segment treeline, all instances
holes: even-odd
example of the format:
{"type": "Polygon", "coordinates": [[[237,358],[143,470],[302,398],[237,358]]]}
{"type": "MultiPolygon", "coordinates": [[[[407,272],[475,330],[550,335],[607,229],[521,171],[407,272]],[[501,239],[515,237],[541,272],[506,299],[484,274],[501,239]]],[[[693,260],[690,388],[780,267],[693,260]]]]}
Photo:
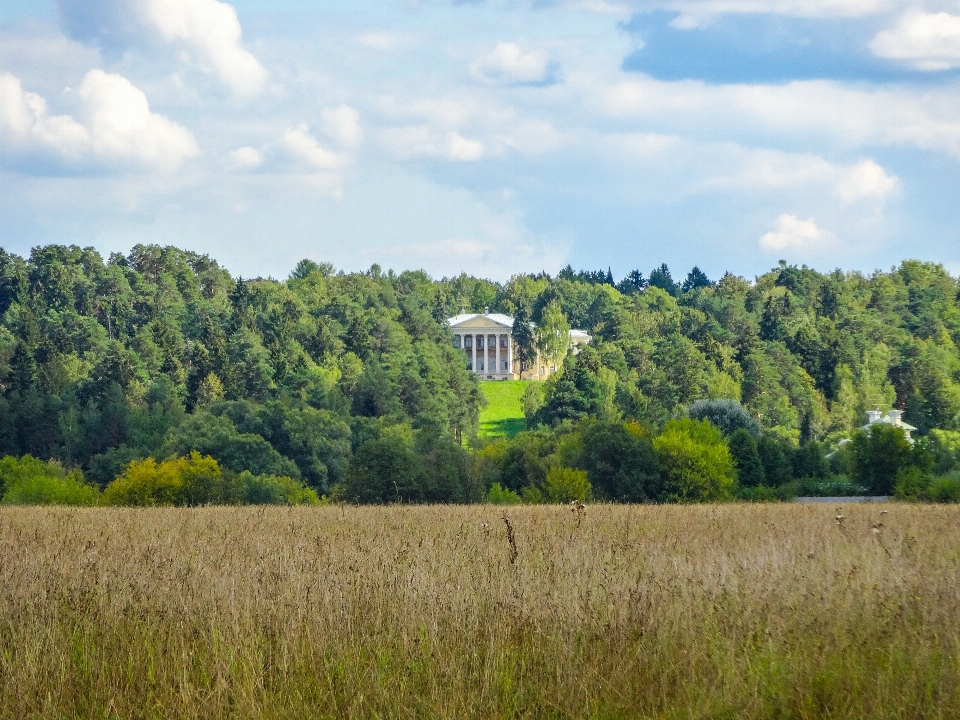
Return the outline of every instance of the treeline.
{"type": "MultiPolygon", "coordinates": [[[[364,502],[468,502],[512,494],[532,502],[589,488],[594,498],[656,500],[789,494],[808,481],[866,486],[846,446],[831,453],[865,421],[865,410],[900,408],[936,461],[903,460],[892,473],[914,466],[913,495],[919,497],[955,469],[945,458],[960,424],[960,313],[957,282],[938,265],[907,260],[891,272],[825,274],[784,264],[752,281],[728,273],[716,282],[696,268],[676,282],[665,264],[646,275],[635,269],[617,283],[609,270],[516,276],[503,284],[463,275],[435,281],[423,272],[344,272],[305,259],[285,281],[234,278],[212,258],[174,248],[138,245],[128,255],[112,254],[106,261],[92,248],[45,246],[23,258],[0,249],[0,456],[40,458],[76,472],[105,499],[109,487],[144,462],[184,462],[194,454],[214,461],[229,488],[206,501],[248,502],[248,478],[285,478],[321,496],[364,502]],[[443,322],[451,314],[488,309],[591,332],[592,343],[545,383],[533,383],[524,399],[529,431],[512,440],[484,441],[476,437],[482,394],[443,322]],[[642,492],[621,494],[592,463],[605,432],[652,446],[642,492]],[[726,451],[734,471],[710,471],[726,490],[688,491],[671,468],[670,444],[726,451]],[[733,401],[755,425],[739,434],[686,417],[698,401],[733,401]],[[765,470],[762,476],[740,464],[752,441],[765,470]],[[782,454],[789,473],[772,469],[782,454]],[[526,458],[522,476],[516,468],[518,453],[526,458]]],[[[192,504],[192,496],[171,496],[173,504],[192,504]]]]}

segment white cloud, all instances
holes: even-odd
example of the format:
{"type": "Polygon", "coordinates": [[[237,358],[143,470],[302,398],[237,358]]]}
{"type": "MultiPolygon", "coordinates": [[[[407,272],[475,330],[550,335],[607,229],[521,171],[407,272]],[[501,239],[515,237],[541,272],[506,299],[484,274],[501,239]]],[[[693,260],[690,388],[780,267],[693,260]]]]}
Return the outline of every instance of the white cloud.
{"type": "Polygon", "coordinates": [[[325,134],[344,147],[354,148],[363,143],[363,132],[360,122],[358,112],[352,107],[345,105],[323,110],[321,114],[321,126],[325,134]]]}
{"type": "Polygon", "coordinates": [[[448,139],[448,155],[451,160],[456,161],[474,161],[480,159],[483,154],[483,145],[480,141],[465,138],[456,132],[450,132],[448,139]]]}
{"type": "Polygon", "coordinates": [[[903,144],[928,149],[944,150],[960,158],[960,96],[950,88],[915,91],[905,87],[853,88],[831,81],[797,81],[779,85],[711,85],[695,80],[667,82],[640,75],[627,79],[617,79],[605,84],[589,77],[575,76],[583,107],[596,107],[610,116],[643,121],[648,130],[720,139],[744,139],[753,144],[758,144],[758,138],[783,137],[826,140],[844,147],[859,147],[869,144],[903,144]]]}
{"type": "Polygon", "coordinates": [[[2,97],[0,124],[5,148],[19,154],[51,153],[68,166],[110,165],[135,166],[147,169],[174,170],[186,159],[197,155],[199,151],[193,136],[188,130],[165,117],[151,112],[146,96],[123,76],[92,69],[85,76],[77,92],[81,101],[81,122],[67,115],[52,116],[48,113],[46,101],[37,94],[24,91],[18,79],[7,73],[0,75],[0,93],[2,97]]]}
{"type": "Polygon", "coordinates": [[[181,59],[196,64],[205,72],[215,76],[237,96],[248,97],[258,94],[263,88],[267,74],[261,64],[242,44],[242,29],[233,5],[215,0],[102,0],[96,3],[85,0],[58,0],[67,27],[76,35],[111,43],[134,43],[144,39],[157,41],[179,48],[181,59]]]}
{"type": "Polygon", "coordinates": [[[229,167],[234,170],[248,170],[256,168],[262,164],[263,160],[261,152],[252,147],[247,146],[234,149],[228,153],[229,167]]]}
{"type": "Polygon", "coordinates": [[[489,83],[517,84],[524,83],[539,83],[548,80],[551,73],[549,56],[543,50],[532,50],[524,52],[518,44],[500,41],[487,56],[472,63],[470,67],[471,74],[477,79],[489,83]]]}
{"type": "Polygon", "coordinates": [[[762,248],[769,250],[808,249],[821,246],[833,239],[832,234],[817,227],[814,219],[800,220],[797,216],[790,214],[783,214],[779,216],[777,229],[766,233],[760,238],[759,243],[762,248]]]}
{"type": "Polygon", "coordinates": [[[412,32],[383,30],[381,31],[373,31],[361,34],[357,36],[357,40],[360,44],[372,49],[389,52],[413,46],[417,44],[417,36],[412,32]]]}
{"type": "Polygon", "coordinates": [[[464,137],[454,130],[444,134],[423,126],[388,128],[381,133],[382,144],[399,159],[409,159],[417,157],[432,157],[455,161],[474,161],[483,157],[484,147],[482,142],[464,137]]]}
{"type": "Polygon", "coordinates": [[[673,26],[682,29],[691,29],[708,23],[713,16],[725,14],[778,14],[796,17],[830,18],[835,17],[861,17],[886,11],[897,6],[899,0],[633,0],[633,8],[640,11],[666,10],[680,13],[681,20],[673,26]]]}
{"type": "Polygon", "coordinates": [[[913,12],[903,16],[896,27],[879,32],[870,43],[870,48],[875,55],[886,58],[905,60],[918,69],[928,71],[937,71],[960,67],[960,17],[943,12],[932,14],[913,12]]]}
{"type": "Polygon", "coordinates": [[[872,160],[866,160],[850,168],[838,182],[835,188],[835,195],[845,203],[850,203],[863,199],[872,199],[883,200],[899,186],[899,181],[897,177],[888,175],[884,169],[872,160]]]}
{"type": "Polygon", "coordinates": [[[79,161],[89,150],[91,140],[89,130],[68,115],[53,116],[48,113],[46,101],[38,94],[24,91],[18,78],[9,73],[0,73],[0,140],[5,151],[20,152],[36,149],[46,149],[68,161],[79,161]]]}
{"type": "Polygon", "coordinates": [[[310,133],[307,125],[303,124],[295,128],[288,129],[284,134],[280,144],[290,158],[315,170],[336,170],[343,166],[344,160],[334,152],[324,149],[310,133]]]}

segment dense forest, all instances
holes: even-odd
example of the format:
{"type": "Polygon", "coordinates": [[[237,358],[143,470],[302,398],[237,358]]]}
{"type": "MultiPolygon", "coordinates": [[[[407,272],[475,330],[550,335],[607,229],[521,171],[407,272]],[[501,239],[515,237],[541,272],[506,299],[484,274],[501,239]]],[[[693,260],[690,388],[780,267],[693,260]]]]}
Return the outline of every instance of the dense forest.
{"type": "Polygon", "coordinates": [[[960,285],[939,265],[908,260],[889,272],[826,274],[784,263],[752,281],[729,273],[714,282],[696,268],[676,282],[665,264],[646,275],[635,269],[617,283],[609,270],[516,276],[502,284],[463,275],[435,280],[423,272],[337,272],[332,266],[303,260],[285,280],[236,278],[208,256],[169,247],[137,245],[127,256],[71,246],[38,247],[25,259],[0,248],[0,457],[0,490],[37,475],[75,484],[79,494],[131,504],[343,500],[366,502],[544,501],[592,498],[639,501],[782,497],[816,483],[917,496],[954,493],[960,442],[960,285]],[[524,402],[529,430],[513,439],[477,437],[483,394],[443,321],[460,311],[487,310],[586,329],[594,340],[546,382],[530,384],[524,402]],[[858,434],[867,410],[894,407],[917,429],[913,446],[889,427],[858,434]]]}

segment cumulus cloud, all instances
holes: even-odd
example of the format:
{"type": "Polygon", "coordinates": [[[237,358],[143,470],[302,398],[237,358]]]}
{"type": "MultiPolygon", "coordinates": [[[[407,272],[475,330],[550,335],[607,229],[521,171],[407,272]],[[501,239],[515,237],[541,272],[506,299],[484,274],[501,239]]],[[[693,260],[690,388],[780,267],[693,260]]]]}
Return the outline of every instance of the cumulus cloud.
{"type": "Polygon", "coordinates": [[[413,46],[417,44],[417,36],[413,33],[401,31],[380,30],[363,33],[357,36],[357,40],[361,45],[375,50],[388,52],[413,46]]]}
{"type": "Polygon", "coordinates": [[[471,64],[470,71],[474,78],[487,83],[522,84],[533,84],[547,82],[554,71],[547,53],[541,50],[523,51],[518,44],[500,41],[489,54],[471,64]]]}
{"type": "Polygon", "coordinates": [[[229,167],[233,170],[250,170],[259,167],[263,162],[263,158],[262,153],[253,147],[246,146],[230,151],[228,154],[229,167]]]}
{"type": "Polygon", "coordinates": [[[37,94],[24,91],[18,78],[8,73],[0,74],[0,128],[5,151],[27,158],[37,155],[51,155],[68,167],[113,166],[134,166],[146,169],[174,170],[187,158],[197,155],[199,151],[193,135],[183,127],[163,116],[151,112],[146,96],[123,76],[92,69],[85,76],[78,90],[81,106],[80,121],[68,115],[50,115],[45,100],[37,94]]]}
{"type": "Polygon", "coordinates": [[[310,133],[307,125],[303,124],[295,128],[288,129],[284,134],[281,141],[281,147],[289,158],[302,165],[315,170],[327,171],[340,169],[344,163],[343,159],[339,155],[320,146],[318,142],[310,133]]]}
{"type": "Polygon", "coordinates": [[[605,84],[574,76],[586,107],[595,107],[612,116],[643,120],[650,131],[667,130],[673,133],[725,139],[746,138],[755,145],[757,137],[786,136],[797,139],[822,139],[848,147],[858,147],[868,144],[904,144],[927,149],[944,150],[960,158],[960,96],[951,88],[927,90],[921,93],[904,87],[852,88],[833,81],[795,81],[781,85],[711,84],[693,80],[666,82],[643,76],[610,82],[605,84]]]}
{"type": "Polygon", "coordinates": [[[386,129],[381,135],[382,142],[389,151],[400,159],[409,159],[417,157],[430,157],[459,162],[480,160],[484,153],[484,146],[482,142],[462,136],[459,132],[451,131],[444,134],[427,127],[399,127],[386,129]]]}
{"type": "Polygon", "coordinates": [[[862,199],[872,199],[883,200],[899,186],[899,179],[895,176],[888,175],[884,169],[872,160],[866,160],[850,168],[837,183],[835,187],[835,195],[842,201],[849,204],[862,199]]]}
{"type": "Polygon", "coordinates": [[[767,250],[808,249],[822,246],[832,239],[832,234],[827,231],[818,228],[813,218],[802,220],[791,214],[781,214],[778,219],[778,225],[776,230],[768,232],[761,237],[759,241],[760,246],[767,250]]]}
{"type": "Polygon", "coordinates": [[[928,71],[940,71],[960,67],[960,17],[943,12],[933,14],[914,12],[903,16],[898,24],[893,28],[879,32],[870,43],[870,49],[876,56],[892,59],[904,60],[917,69],[928,71]]]}
{"type": "Polygon", "coordinates": [[[635,9],[642,11],[665,10],[680,13],[671,24],[678,29],[693,29],[709,23],[715,16],[725,14],[777,14],[798,17],[827,18],[840,17],[861,17],[885,11],[896,6],[896,0],[634,0],[632,4],[635,9]]]}
{"type": "Polygon", "coordinates": [[[215,76],[237,96],[248,97],[260,92],[266,80],[266,71],[259,62],[242,44],[242,31],[235,9],[227,3],[214,0],[106,0],[97,3],[86,0],[57,0],[67,28],[75,36],[104,43],[125,45],[146,39],[174,46],[181,51],[180,55],[199,66],[204,72],[215,76]]]}
{"type": "Polygon", "coordinates": [[[322,111],[321,116],[321,126],[324,133],[343,147],[354,148],[363,143],[363,131],[361,126],[358,112],[352,107],[344,105],[334,108],[329,108],[322,111]]]}

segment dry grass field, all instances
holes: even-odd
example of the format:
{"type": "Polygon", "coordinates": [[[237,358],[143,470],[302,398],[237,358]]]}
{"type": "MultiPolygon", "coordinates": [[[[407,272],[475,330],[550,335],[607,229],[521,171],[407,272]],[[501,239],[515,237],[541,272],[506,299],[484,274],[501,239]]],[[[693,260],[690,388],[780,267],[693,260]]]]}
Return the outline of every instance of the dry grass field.
{"type": "Polygon", "coordinates": [[[592,506],[582,518],[564,507],[438,507],[246,509],[0,509],[0,714],[7,718],[421,718],[591,717],[596,718],[960,718],[960,506],[846,505],[839,523],[836,507],[820,505],[724,505],[652,507],[592,506]],[[504,512],[515,535],[515,552],[509,541],[504,512]]]}

